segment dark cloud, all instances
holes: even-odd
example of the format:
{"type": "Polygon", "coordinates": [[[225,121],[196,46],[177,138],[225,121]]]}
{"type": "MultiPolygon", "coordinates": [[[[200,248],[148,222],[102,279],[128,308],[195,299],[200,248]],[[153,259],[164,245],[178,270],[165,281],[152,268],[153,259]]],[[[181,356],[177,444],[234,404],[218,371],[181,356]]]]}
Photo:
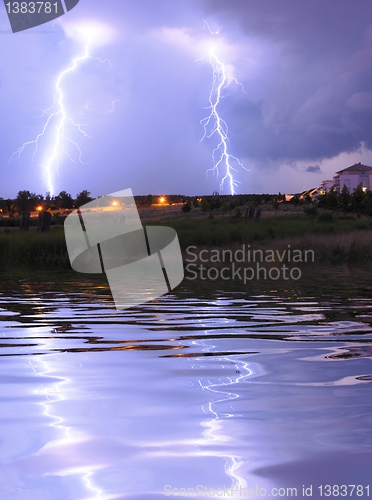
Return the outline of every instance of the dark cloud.
{"type": "Polygon", "coordinates": [[[367,1],[360,1],[352,5],[344,0],[324,3],[318,0],[303,2],[284,0],[280,2],[265,1],[217,0],[205,0],[206,11],[225,27],[227,34],[248,49],[250,40],[258,40],[266,46],[265,57],[259,70],[250,75],[246,74],[247,101],[239,103],[230,113],[230,121],[235,114],[235,124],[239,122],[239,150],[241,154],[293,161],[305,159],[317,159],[334,156],[344,151],[356,151],[362,142],[371,148],[372,106],[372,12],[367,1]],[[260,109],[260,117],[255,111],[251,117],[249,100],[260,109]],[[239,27],[238,35],[233,34],[232,25],[239,27]]]}
{"type": "Polygon", "coordinates": [[[296,0],[283,0],[279,1],[265,0],[204,0],[205,8],[207,15],[215,15],[221,26],[229,26],[234,22],[244,34],[262,37],[284,46],[289,52],[294,51],[306,60],[316,53],[324,59],[330,57],[332,61],[338,53],[343,60],[344,52],[353,52],[359,48],[361,40],[368,34],[365,30],[369,28],[371,19],[370,4],[368,0],[357,0],[352,6],[348,0],[330,0],[326,3],[321,0],[315,0],[300,2],[296,0]]]}
{"type": "Polygon", "coordinates": [[[308,166],[305,171],[311,173],[321,173],[321,169],[319,165],[314,165],[316,166],[308,166]]]}
{"type": "MultiPolygon", "coordinates": [[[[244,85],[245,93],[234,83],[224,90],[220,111],[229,126],[231,153],[240,157],[253,174],[237,173],[241,192],[250,191],[252,184],[276,192],[284,189],[275,185],[267,186],[267,171],[273,172],[269,179],[282,179],[274,170],[283,165],[297,167],[297,172],[322,173],[324,160],[344,153],[361,151],[361,143],[372,149],[372,13],[369,0],[327,0],[178,0],[139,0],[135,2],[109,1],[91,0],[82,2],[61,20],[78,24],[86,19],[96,19],[113,27],[118,35],[112,44],[96,47],[94,55],[111,60],[112,68],[89,62],[81,66],[77,74],[64,82],[70,109],[77,121],[87,124],[87,131],[94,139],[81,142],[84,165],[61,162],[60,176],[56,178],[56,189],[77,192],[88,187],[95,196],[131,186],[136,193],[183,192],[187,194],[212,192],[218,188],[219,180],[205,174],[212,165],[211,153],[216,144],[215,137],[200,143],[203,131],[199,121],[206,116],[213,70],[207,60],[195,61],[204,55],[205,42],[221,44],[221,57],[229,69],[244,85]],[[221,35],[210,36],[203,23],[205,18],[221,35]],[[89,112],[79,113],[86,103],[103,114],[89,112]],[[114,100],[118,100],[114,113],[104,114],[114,100]]],[[[0,101],[1,125],[0,154],[0,196],[12,196],[20,189],[42,191],[40,161],[31,162],[31,153],[7,166],[12,152],[39,133],[42,122],[38,115],[52,103],[56,77],[81,48],[78,43],[67,39],[59,23],[47,27],[55,33],[7,35],[0,36],[0,62],[2,93],[7,97],[0,101]]],[[[6,18],[0,21],[0,29],[6,29],[6,18]]],[[[361,157],[352,160],[369,162],[361,157]]]]}

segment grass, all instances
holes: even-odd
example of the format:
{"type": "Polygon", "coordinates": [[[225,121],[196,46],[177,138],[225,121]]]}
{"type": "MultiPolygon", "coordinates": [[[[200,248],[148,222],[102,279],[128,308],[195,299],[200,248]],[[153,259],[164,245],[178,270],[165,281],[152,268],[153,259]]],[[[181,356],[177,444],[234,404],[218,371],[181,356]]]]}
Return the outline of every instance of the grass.
{"type": "Polygon", "coordinates": [[[257,223],[251,220],[245,221],[244,219],[224,218],[189,220],[167,221],[166,225],[172,227],[177,231],[182,250],[191,245],[211,247],[231,245],[235,243],[244,243],[263,242],[269,240],[279,240],[292,237],[303,237],[311,235],[324,235],[346,233],[353,231],[372,230],[372,219],[357,220],[353,218],[344,219],[335,217],[329,222],[323,222],[322,219],[299,216],[277,216],[263,218],[257,223]]]}
{"type": "Polygon", "coordinates": [[[63,228],[57,227],[52,229],[50,233],[39,233],[31,230],[26,233],[16,230],[6,229],[0,232],[0,266],[4,267],[12,265],[23,265],[39,267],[70,267],[65,240],[63,228]]]}
{"type": "MultiPolygon", "coordinates": [[[[316,262],[336,264],[345,263],[363,263],[372,261],[372,218],[358,220],[351,217],[334,216],[328,217],[279,216],[262,218],[258,223],[250,220],[246,221],[242,218],[211,218],[188,219],[151,223],[157,225],[162,224],[172,227],[178,232],[181,248],[184,252],[188,246],[206,247],[233,247],[243,243],[252,244],[252,248],[285,249],[289,243],[292,248],[315,250],[316,262]]],[[[49,234],[40,234],[33,230],[23,234],[16,228],[0,230],[0,266],[4,268],[13,265],[22,265],[40,267],[61,267],[70,268],[66,245],[62,226],[54,226],[49,234]]]]}
{"type": "MultiPolygon", "coordinates": [[[[343,232],[327,234],[309,234],[301,236],[292,236],[250,243],[251,256],[254,250],[258,249],[262,250],[264,255],[266,250],[273,250],[281,255],[288,250],[289,245],[293,255],[293,250],[300,250],[303,256],[306,250],[313,250],[315,255],[314,262],[318,264],[330,264],[334,265],[347,264],[363,264],[372,263],[372,231],[368,230],[356,230],[348,232],[343,232]]],[[[228,246],[232,253],[242,248],[242,243],[235,243],[228,246]]],[[[225,265],[222,261],[221,266],[217,264],[213,264],[214,267],[222,267],[225,265]]],[[[310,253],[309,262],[312,263],[312,258],[310,253]]],[[[196,250],[191,253],[197,253],[196,250]]],[[[202,248],[210,248],[206,246],[202,248]]]]}

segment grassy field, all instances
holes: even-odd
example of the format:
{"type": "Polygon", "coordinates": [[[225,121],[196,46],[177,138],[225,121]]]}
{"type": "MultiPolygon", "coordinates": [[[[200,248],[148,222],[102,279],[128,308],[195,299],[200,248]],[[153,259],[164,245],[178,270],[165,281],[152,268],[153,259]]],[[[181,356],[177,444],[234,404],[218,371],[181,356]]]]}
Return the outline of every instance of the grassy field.
{"type": "Polygon", "coordinates": [[[372,230],[372,218],[358,220],[351,216],[331,217],[329,222],[323,222],[322,217],[312,218],[300,215],[286,216],[277,215],[263,218],[258,222],[241,218],[224,217],[220,218],[204,218],[200,219],[167,221],[166,225],[172,227],[177,231],[182,249],[190,245],[221,246],[237,243],[250,243],[277,240],[290,237],[301,237],[310,235],[327,235],[353,231],[372,230]]]}
{"type": "Polygon", "coordinates": [[[0,267],[19,265],[42,267],[70,267],[64,235],[63,226],[51,228],[50,233],[38,233],[32,229],[27,232],[20,232],[19,229],[6,229],[0,232],[0,267]]]}
{"type": "MultiPolygon", "coordinates": [[[[290,216],[277,214],[262,218],[259,222],[226,216],[211,218],[207,216],[191,219],[163,220],[159,219],[145,222],[145,225],[166,225],[174,228],[178,234],[182,251],[191,245],[202,248],[221,247],[237,248],[241,244],[251,244],[253,248],[280,250],[290,244],[292,248],[305,249],[313,249],[316,256],[316,262],[337,264],[342,263],[357,263],[372,262],[372,218],[359,219],[351,215],[345,216],[328,214],[327,216],[307,217],[299,214],[290,216]]],[[[39,234],[32,228],[26,234],[15,228],[0,229],[0,264],[3,268],[7,266],[70,267],[62,226],[54,226],[48,234],[39,234]]]]}

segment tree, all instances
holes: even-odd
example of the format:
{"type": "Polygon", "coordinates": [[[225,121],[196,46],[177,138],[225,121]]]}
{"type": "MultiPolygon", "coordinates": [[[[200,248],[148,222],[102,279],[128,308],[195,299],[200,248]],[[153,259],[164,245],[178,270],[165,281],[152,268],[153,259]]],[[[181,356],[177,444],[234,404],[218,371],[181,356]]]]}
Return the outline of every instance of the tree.
{"type": "Polygon", "coordinates": [[[334,187],[332,187],[329,192],[324,195],[324,207],[333,210],[337,209],[339,205],[339,197],[338,193],[334,187]]]}
{"type": "Polygon", "coordinates": [[[55,201],[58,207],[58,208],[69,209],[73,208],[73,200],[71,195],[65,191],[61,191],[57,197],[56,197],[55,201]]]}
{"type": "Polygon", "coordinates": [[[277,198],[273,198],[271,202],[271,204],[275,211],[277,211],[279,209],[280,203],[278,199],[277,198]]]}
{"type": "Polygon", "coordinates": [[[203,198],[200,205],[200,209],[202,212],[206,212],[210,210],[211,209],[211,205],[207,199],[203,198]]]}
{"type": "Polygon", "coordinates": [[[296,194],[290,199],[289,203],[293,205],[299,205],[300,203],[300,199],[298,194],[296,194]]]}
{"type": "Polygon", "coordinates": [[[239,205],[236,209],[235,214],[233,217],[238,219],[242,217],[242,213],[240,208],[239,205]]]}
{"type": "Polygon", "coordinates": [[[361,182],[354,190],[351,196],[351,199],[352,209],[357,212],[362,212],[364,207],[365,193],[363,190],[363,186],[361,182]]]}
{"type": "Polygon", "coordinates": [[[27,190],[22,190],[18,192],[15,202],[18,212],[24,212],[30,210],[31,206],[31,197],[32,199],[31,193],[27,190]]]}
{"type": "Polygon", "coordinates": [[[6,211],[9,215],[10,214],[14,212],[14,203],[12,199],[6,199],[5,202],[6,207],[6,211]]]}
{"type": "Polygon", "coordinates": [[[230,203],[227,201],[225,201],[222,205],[221,209],[225,217],[225,214],[231,210],[230,203]]]}
{"type": "Polygon", "coordinates": [[[194,208],[198,208],[199,206],[199,202],[197,198],[198,197],[195,197],[192,202],[194,207],[194,208]]]}
{"type": "MultiPolygon", "coordinates": [[[[43,203],[42,203],[44,209],[46,210],[51,209],[51,208],[54,203],[53,197],[51,195],[49,191],[47,191],[44,197],[41,197],[43,203]]],[[[40,204],[41,206],[41,203],[39,203],[40,204]]]]}
{"type": "Polygon", "coordinates": [[[367,215],[371,216],[372,214],[372,191],[367,190],[364,201],[364,205],[363,212],[367,215]]]}
{"type": "Polygon", "coordinates": [[[347,186],[345,185],[344,185],[340,195],[339,196],[339,201],[340,207],[343,211],[347,211],[350,210],[351,201],[351,197],[350,192],[347,186]]]}
{"type": "Polygon", "coordinates": [[[7,205],[6,200],[5,200],[2,198],[0,198],[0,215],[7,213],[7,205]]]}
{"type": "Polygon", "coordinates": [[[222,206],[221,198],[218,192],[215,192],[211,195],[213,196],[209,198],[210,208],[211,210],[218,209],[222,206]]]}
{"type": "Polygon", "coordinates": [[[90,192],[86,190],[81,191],[83,192],[78,193],[76,197],[75,204],[78,207],[82,207],[80,206],[84,205],[94,200],[90,196],[90,192]]]}

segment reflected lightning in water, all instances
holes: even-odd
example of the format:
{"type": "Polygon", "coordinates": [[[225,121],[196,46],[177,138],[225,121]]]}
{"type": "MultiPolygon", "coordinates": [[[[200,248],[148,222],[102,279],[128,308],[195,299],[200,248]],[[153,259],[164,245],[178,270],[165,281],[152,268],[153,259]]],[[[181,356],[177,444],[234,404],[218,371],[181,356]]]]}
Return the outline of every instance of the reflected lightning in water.
{"type": "MultiPolygon", "coordinates": [[[[40,377],[50,379],[56,379],[56,383],[41,383],[39,387],[35,392],[38,396],[43,396],[45,400],[39,403],[43,408],[43,413],[47,418],[52,420],[50,426],[54,428],[58,434],[55,439],[51,440],[38,451],[37,454],[42,454],[47,451],[53,450],[55,455],[62,454],[64,447],[77,445],[75,444],[88,441],[90,437],[79,431],[78,432],[68,425],[68,421],[57,413],[58,403],[69,400],[64,395],[66,385],[72,383],[72,379],[56,377],[53,373],[55,373],[56,359],[53,355],[49,362],[49,357],[43,356],[36,356],[28,359],[29,364],[36,378],[40,377]]],[[[94,484],[93,476],[97,471],[105,468],[105,466],[90,465],[86,463],[76,467],[72,466],[55,471],[51,474],[61,477],[79,475],[81,484],[84,485],[86,492],[89,496],[84,496],[84,500],[113,500],[119,496],[115,495],[107,495],[104,491],[94,484]]]]}
{"type": "Polygon", "coordinates": [[[347,301],[333,295],[317,300],[314,296],[274,291],[264,294],[216,292],[204,299],[182,291],[125,312],[115,311],[106,290],[80,284],[58,293],[54,291],[56,283],[51,280],[40,289],[29,284],[17,294],[15,284],[0,293],[0,353],[1,359],[0,386],[9,415],[19,415],[18,421],[1,418],[0,423],[9,428],[8,449],[1,442],[0,459],[7,453],[3,470],[17,470],[23,483],[20,500],[32,498],[26,488],[37,482],[41,498],[50,491],[50,477],[60,498],[99,499],[160,497],[164,485],[174,480],[173,486],[205,484],[216,488],[224,482],[238,498],[241,490],[270,483],[270,473],[256,475],[256,469],[295,460],[305,456],[310,442],[316,458],[324,451],[324,444],[355,453],[370,446],[370,360],[372,356],[371,298],[356,297],[347,301]],[[26,426],[21,436],[17,435],[22,424],[26,426]],[[29,434],[36,439],[25,443],[29,434]],[[143,482],[138,486],[138,474],[143,482]]]}
{"type": "MultiPolygon", "coordinates": [[[[199,384],[202,389],[218,395],[219,399],[207,402],[202,407],[203,412],[210,417],[200,423],[205,428],[203,434],[207,442],[225,442],[229,437],[218,434],[221,430],[223,421],[234,416],[233,412],[221,414],[219,412],[218,405],[239,398],[239,393],[229,391],[229,386],[243,382],[253,375],[254,372],[249,363],[243,360],[228,358],[220,358],[223,363],[219,366],[223,368],[227,365],[234,363],[236,376],[227,375],[226,380],[219,379],[215,382],[208,380],[199,379],[199,384]]],[[[235,490],[239,491],[247,488],[247,481],[239,474],[239,470],[246,462],[245,458],[238,456],[225,456],[225,473],[230,479],[235,490]]]]}

